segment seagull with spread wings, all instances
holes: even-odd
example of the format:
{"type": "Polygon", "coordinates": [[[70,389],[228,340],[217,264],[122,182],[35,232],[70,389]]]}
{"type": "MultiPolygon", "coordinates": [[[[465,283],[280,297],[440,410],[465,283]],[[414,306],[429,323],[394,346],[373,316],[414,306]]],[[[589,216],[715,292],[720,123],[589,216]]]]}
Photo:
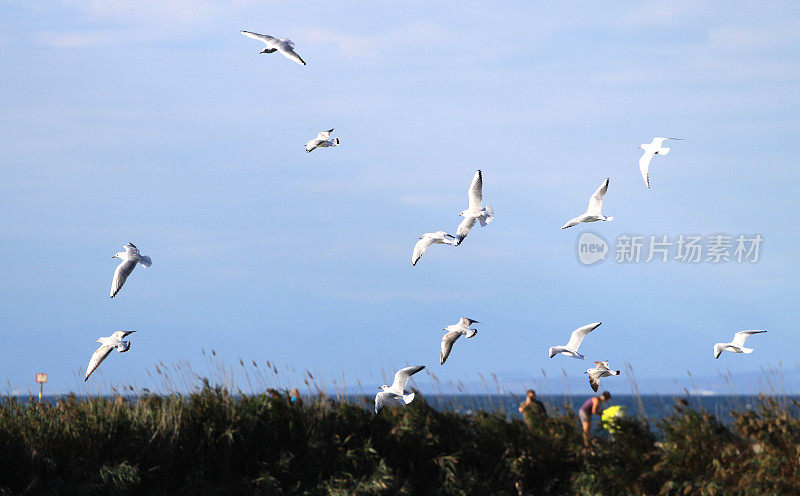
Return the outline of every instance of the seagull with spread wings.
{"type": "Polygon", "coordinates": [[[565,346],[560,346],[550,347],[548,352],[550,358],[551,358],[560,353],[573,358],[580,359],[585,359],[585,356],[579,353],[578,349],[584,338],[602,323],[596,322],[591,324],[585,325],[573,331],[568,342],[565,346]]]}
{"type": "Polygon", "coordinates": [[[141,255],[137,247],[131,242],[124,246],[125,251],[116,253],[112,258],[119,258],[121,261],[114,273],[111,286],[110,297],[114,298],[121,288],[138,263],[147,268],[151,266],[152,262],[149,256],[141,255]]]}
{"type": "Polygon", "coordinates": [[[456,243],[456,238],[453,236],[443,231],[438,231],[431,233],[426,233],[419,237],[418,241],[415,245],[412,254],[412,266],[415,266],[421,257],[432,244],[448,244],[452,245],[456,243]]]}
{"type": "Polygon", "coordinates": [[[638,149],[644,150],[644,154],[639,158],[639,168],[647,188],[650,188],[649,171],[649,166],[651,161],[655,154],[666,155],[670,150],[670,148],[662,147],[662,144],[667,140],[684,140],[681,138],[672,138],[654,137],[651,143],[644,143],[640,145],[638,149]]]}
{"type": "Polygon", "coordinates": [[[250,38],[260,41],[267,46],[259,53],[273,53],[277,51],[290,60],[302,65],[307,65],[301,57],[294,51],[295,45],[291,40],[283,38],[279,38],[247,31],[241,31],[242,34],[250,38]]]}
{"type": "Polygon", "coordinates": [[[482,174],[481,170],[477,170],[472,181],[468,192],[469,204],[469,208],[458,214],[464,218],[457,228],[456,241],[455,246],[460,245],[468,234],[476,222],[480,222],[481,226],[484,227],[494,219],[494,209],[489,205],[482,207],[482,174]]]}
{"type": "Polygon", "coordinates": [[[377,393],[375,399],[375,413],[379,414],[389,401],[396,399],[402,400],[406,405],[412,402],[415,396],[415,392],[406,392],[405,387],[410,377],[425,368],[425,366],[419,365],[406,367],[399,370],[395,373],[394,380],[391,386],[383,385],[378,388],[382,391],[377,393]]]}
{"type": "Polygon", "coordinates": [[[593,391],[597,393],[599,386],[599,379],[603,377],[608,377],[614,375],[620,375],[622,371],[616,370],[610,370],[609,367],[608,361],[594,361],[595,367],[588,370],[584,373],[589,375],[589,383],[593,391]]]}
{"type": "Polygon", "coordinates": [[[102,344],[93,354],[91,358],[85,374],[85,382],[90,376],[108,356],[115,347],[119,353],[127,352],[130,348],[130,341],[123,340],[126,336],[137,331],[129,330],[127,331],[116,331],[111,336],[98,338],[96,342],[102,344]]]}
{"type": "Polygon", "coordinates": [[[583,214],[568,221],[561,229],[572,227],[580,223],[602,221],[610,221],[614,219],[614,217],[606,216],[601,213],[604,196],[606,194],[609,184],[609,179],[607,178],[595,192],[591,195],[588,205],[587,211],[583,214]]]}
{"type": "Polygon", "coordinates": [[[337,147],[340,143],[339,137],[330,139],[330,136],[334,129],[332,129],[325,131],[319,132],[317,137],[311,140],[306,143],[305,148],[308,153],[319,147],[337,147]]]}
{"type": "Polygon", "coordinates": [[[716,343],[714,346],[714,355],[715,359],[719,358],[723,351],[727,351],[737,353],[742,353],[749,354],[755,351],[751,348],[745,348],[744,345],[747,338],[753,334],[764,333],[768,331],[762,330],[744,330],[744,331],[735,332],[733,341],[728,343],[716,343]]]}
{"type": "Polygon", "coordinates": [[[478,321],[464,317],[462,317],[457,324],[449,325],[442,330],[448,331],[443,337],[441,342],[440,357],[440,364],[444,364],[448,357],[456,340],[457,340],[463,335],[469,338],[473,337],[479,332],[475,329],[471,329],[470,326],[474,323],[479,323],[478,321]]]}

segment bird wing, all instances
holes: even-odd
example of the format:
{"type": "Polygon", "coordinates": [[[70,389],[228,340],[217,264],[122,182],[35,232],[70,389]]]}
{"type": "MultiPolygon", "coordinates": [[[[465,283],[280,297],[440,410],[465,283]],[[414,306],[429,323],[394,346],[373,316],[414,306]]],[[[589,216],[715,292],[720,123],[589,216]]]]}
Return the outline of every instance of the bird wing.
{"type": "Polygon", "coordinates": [[[293,50],[291,46],[285,44],[281,44],[279,49],[280,53],[290,60],[302,65],[307,65],[301,57],[293,50]]]}
{"type": "Polygon", "coordinates": [[[650,162],[655,153],[647,149],[639,160],[639,168],[645,183],[648,188],[650,187],[649,180],[649,166],[650,162]]]}
{"type": "Polygon", "coordinates": [[[453,331],[444,335],[441,342],[440,357],[440,364],[444,364],[448,357],[452,349],[454,342],[463,334],[459,331],[453,331]]]}
{"type": "Polygon", "coordinates": [[[133,244],[129,243],[123,247],[128,255],[139,255],[139,251],[137,247],[133,244]]]}
{"type": "Polygon", "coordinates": [[[319,141],[318,137],[307,142],[305,146],[307,152],[311,152],[319,146],[320,140],[319,141]]]}
{"type": "Polygon", "coordinates": [[[576,351],[587,334],[588,334],[601,324],[599,321],[595,323],[589,324],[581,327],[575,330],[571,334],[570,339],[566,346],[569,350],[576,351]]]}
{"type": "Polygon", "coordinates": [[[609,370],[609,366],[608,361],[597,361],[593,363],[596,365],[596,368],[601,369],[609,370]]]}
{"type": "Polygon", "coordinates": [[[601,214],[601,210],[604,196],[607,191],[609,183],[609,178],[607,178],[601,185],[593,194],[590,198],[587,210],[587,214],[593,215],[597,215],[601,214]]]}
{"type": "Polygon", "coordinates": [[[470,186],[468,194],[469,200],[469,209],[472,210],[478,211],[481,209],[482,197],[482,175],[481,170],[477,170],[474,176],[470,186]]]}
{"type": "Polygon", "coordinates": [[[443,231],[437,231],[435,234],[437,235],[441,243],[446,244],[451,244],[455,241],[455,237],[443,231]]]}
{"type": "Polygon", "coordinates": [[[744,331],[740,331],[734,334],[734,338],[731,344],[738,347],[743,347],[746,340],[750,335],[754,334],[763,333],[767,331],[761,330],[746,330],[744,331]]]}
{"type": "Polygon", "coordinates": [[[124,339],[127,336],[135,332],[137,332],[133,330],[126,330],[122,331],[115,331],[112,335],[115,339],[120,340],[124,339]]]}
{"type": "Polygon", "coordinates": [[[330,130],[320,132],[317,137],[317,139],[321,140],[325,140],[329,139],[330,136],[334,129],[330,129],[330,130]]]}
{"type": "Polygon", "coordinates": [[[476,323],[480,323],[477,321],[469,318],[463,317],[461,317],[459,323],[464,327],[469,327],[471,324],[476,323]]]}
{"type": "Polygon", "coordinates": [[[456,245],[460,244],[463,240],[468,234],[473,226],[475,225],[477,218],[473,217],[465,217],[458,226],[456,235],[457,241],[456,245]]]}
{"type": "Polygon", "coordinates": [[[376,394],[375,401],[375,412],[377,416],[380,412],[391,399],[392,399],[398,396],[394,394],[382,391],[376,394]]]}
{"type": "Polygon", "coordinates": [[[594,392],[597,392],[599,387],[599,383],[600,373],[598,372],[593,372],[589,374],[589,383],[591,387],[594,392]]]}
{"type": "Polygon", "coordinates": [[[100,364],[101,364],[114,348],[115,347],[107,345],[103,344],[93,354],[88,365],[85,376],[85,382],[89,377],[100,364]]]}
{"type": "Polygon", "coordinates": [[[412,257],[412,266],[415,266],[418,261],[425,252],[430,245],[434,244],[434,239],[426,233],[421,237],[415,245],[413,250],[412,257]]]}
{"type": "Polygon", "coordinates": [[[136,266],[136,262],[130,261],[122,261],[115,270],[111,286],[110,297],[113,298],[120,290],[124,284],[127,278],[136,266]]]}
{"type": "Polygon", "coordinates": [[[262,42],[268,45],[274,44],[277,40],[273,37],[268,35],[264,35],[252,32],[246,31],[241,31],[242,34],[248,37],[262,42]]]}
{"type": "Polygon", "coordinates": [[[425,366],[410,366],[401,369],[397,371],[394,377],[394,381],[390,389],[394,391],[400,391],[400,395],[404,390],[406,385],[411,375],[416,373],[425,368],[425,366]]]}

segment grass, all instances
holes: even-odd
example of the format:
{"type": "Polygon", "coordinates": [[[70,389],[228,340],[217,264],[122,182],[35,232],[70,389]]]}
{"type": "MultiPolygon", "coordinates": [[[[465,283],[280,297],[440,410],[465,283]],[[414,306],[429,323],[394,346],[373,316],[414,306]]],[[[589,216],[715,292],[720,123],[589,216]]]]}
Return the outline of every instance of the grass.
{"type": "Polygon", "coordinates": [[[734,414],[734,424],[724,425],[714,415],[681,402],[657,426],[663,441],[659,443],[647,422],[635,416],[622,420],[612,437],[603,432],[594,439],[593,454],[584,453],[577,419],[570,409],[543,418],[509,419],[503,414],[478,411],[471,415],[432,409],[421,394],[408,408],[389,408],[376,417],[370,410],[372,398],[364,398],[362,404],[334,399],[319,393],[293,404],[285,391],[245,395],[201,380],[192,394],[145,394],[135,398],[65,396],[55,406],[6,398],[0,405],[0,494],[160,494],[375,495],[612,495],[616,494],[725,495],[800,494],[800,421],[797,401],[763,396],[756,408],[734,414]]]}

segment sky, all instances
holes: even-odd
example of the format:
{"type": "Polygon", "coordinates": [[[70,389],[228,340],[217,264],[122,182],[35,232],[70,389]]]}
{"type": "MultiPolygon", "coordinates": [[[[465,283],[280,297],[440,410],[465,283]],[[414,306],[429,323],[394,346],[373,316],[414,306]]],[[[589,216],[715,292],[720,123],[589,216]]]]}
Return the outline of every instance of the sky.
{"type": "Polygon", "coordinates": [[[448,3],[111,1],[5,1],[0,7],[0,374],[6,394],[36,391],[35,372],[49,373],[48,393],[106,394],[129,385],[136,390],[192,389],[195,374],[247,389],[251,374],[264,378],[250,388],[287,387],[309,383],[372,391],[402,365],[427,364],[415,383],[424,391],[461,383],[474,390],[494,374],[499,382],[521,387],[545,376],[579,381],[593,360],[607,360],[624,374],[601,385],[622,395],[641,382],[783,370],[789,378],[799,375],[797,217],[800,144],[800,4],[793,2],[661,2],[491,5],[448,3]],[[763,237],[757,263],[617,263],[613,245],[619,235],[720,235],[763,237]],[[440,229],[454,232],[467,205],[467,188],[476,169],[483,170],[483,198],[497,213],[490,226],[475,227],[460,247],[433,246],[414,268],[409,260],[419,235],[440,229]],[[154,260],[151,268],[137,268],[114,300],[107,297],[118,251],[131,241],[154,260]],[[111,355],[85,384],[82,375],[99,338],[119,329],[135,329],[129,353],[111,355]],[[464,315],[480,321],[477,338],[459,340],[445,366],[438,365],[441,329],[464,315]],[[607,176],[611,181],[602,210],[615,220],[558,229],[585,209],[588,197],[607,176]],[[653,158],[649,191],[638,172],[639,145],[655,136],[679,137],[668,156],[653,158]],[[581,346],[586,361],[547,356],[548,347],[566,343],[573,328],[595,321],[604,323],[581,346]],[[238,33],[243,29],[292,39],[308,66],[299,66],[238,33]],[[756,352],[713,358],[712,346],[744,328],[769,330],[747,342],[756,352]],[[577,257],[578,236],[592,231],[613,246],[607,260],[584,266],[577,257]],[[342,146],[305,153],[304,142],[332,127],[342,146]]]}

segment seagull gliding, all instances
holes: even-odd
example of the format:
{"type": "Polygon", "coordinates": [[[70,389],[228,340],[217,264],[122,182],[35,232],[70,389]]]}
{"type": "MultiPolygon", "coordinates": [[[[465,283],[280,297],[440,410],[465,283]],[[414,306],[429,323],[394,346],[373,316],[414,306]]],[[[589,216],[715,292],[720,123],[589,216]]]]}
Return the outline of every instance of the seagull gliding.
{"type": "Polygon", "coordinates": [[[586,335],[602,324],[600,322],[596,322],[581,327],[573,331],[568,342],[565,346],[560,346],[550,347],[548,353],[550,358],[551,358],[560,353],[573,358],[580,359],[585,359],[584,355],[577,352],[578,348],[586,335]]]}
{"type": "Polygon", "coordinates": [[[401,399],[406,405],[412,402],[416,393],[403,391],[411,375],[423,370],[425,366],[419,366],[411,366],[403,368],[397,371],[394,377],[394,381],[391,386],[383,385],[378,388],[382,391],[377,393],[375,399],[375,413],[378,414],[391,399],[401,399]]]}
{"type": "Polygon", "coordinates": [[[295,45],[291,40],[283,38],[277,38],[270,36],[247,31],[241,31],[242,34],[250,38],[260,41],[266,45],[266,48],[259,53],[273,53],[277,51],[290,60],[302,65],[307,65],[299,55],[294,50],[295,45]]]}
{"type": "Polygon", "coordinates": [[[443,337],[441,342],[440,357],[440,364],[444,364],[448,357],[456,340],[464,334],[468,339],[473,337],[479,332],[475,329],[468,327],[474,323],[479,323],[478,321],[468,318],[462,317],[457,324],[447,326],[442,330],[449,331],[443,337]]]}
{"type": "Polygon", "coordinates": [[[412,266],[415,266],[418,261],[421,257],[432,244],[455,244],[456,238],[453,236],[443,231],[437,231],[433,233],[426,233],[421,236],[416,244],[415,244],[412,255],[412,266]]]}
{"type": "Polygon", "coordinates": [[[733,341],[728,343],[716,343],[714,346],[714,353],[715,359],[718,359],[723,351],[728,351],[736,353],[742,353],[749,354],[755,351],[751,348],[745,348],[744,344],[746,340],[750,335],[768,332],[764,330],[744,330],[744,331],[735,332],[733,341]]]}
{"type": "Polygon", "coordinates": [[[608,377],[614,375],[620,375],[622,371],[616,370],[617,371],[611,370],[610,371],[608,361],[598,361],[594,362],[595,368],[588,369],[585,373],[589,375],[589,382],[591,387],[594,392],[597,392],[599,385],[599,379],[603,377],[608,377]]]}
{"type": "Polygon", "coordinates": [[[121,259],[121,263],[116,268],[112,281],[110,296],[112,299],[119,292],[126,280],[138,263],[146,268],[150,267],[152,263],[149,256],[140,255],[138,248],[130,242],[124,246],[125,251],[116,253],[112,258],[117,258],[121,259]]]}
{"type": "Polygon", "coordinates": [[[638,149],[644,150],[644,154],[639,158],[639,167],[646,186],[650,189],[649,172],[649,165],[651,160],[655,154],[665,155],[671,150],[668,148],[662,147],[663,142],[667,140],[684,140],[680,138],[672,138],[654,137],[651,143],[642,143],[638,149]]]}
{"type": "Polygon", "coordinates": [[[483,228],[494,219],[494,213],[493,208],[489,205],[482,207],[482,172],[478,169],[472,180],[468,193],[469,201],[469,208],[458,214],[464,218],[457,228],[456,241],[455,246],[460,245],[478,220],[483,228]]]}
{"type": "Polygon", "coordinates": [[[568,228],[584,222],[606,221],[610,221],[614,219],[614,217],[606,216],[601,213],[601,210],[604,196],[607,191],[609,183],[608,177],[593,194],[590,198],[587,210],[585,213],[568,221],[561,229],[568,228]]]}
{"type": "Polygon", "coordinates": [[[101,345],[93,354],[91,358],[85,374],[85,380],[86,382],[91,374],[92,374],[111,352],[115,347],[119,353],[127,352],[130,348],[130,341],[123,341],[123,338],[136,331],[131,330],[127,331],[117,331],[108,337],[101,337],[96,340],[97,343],[101,343],[101,345]]]}

